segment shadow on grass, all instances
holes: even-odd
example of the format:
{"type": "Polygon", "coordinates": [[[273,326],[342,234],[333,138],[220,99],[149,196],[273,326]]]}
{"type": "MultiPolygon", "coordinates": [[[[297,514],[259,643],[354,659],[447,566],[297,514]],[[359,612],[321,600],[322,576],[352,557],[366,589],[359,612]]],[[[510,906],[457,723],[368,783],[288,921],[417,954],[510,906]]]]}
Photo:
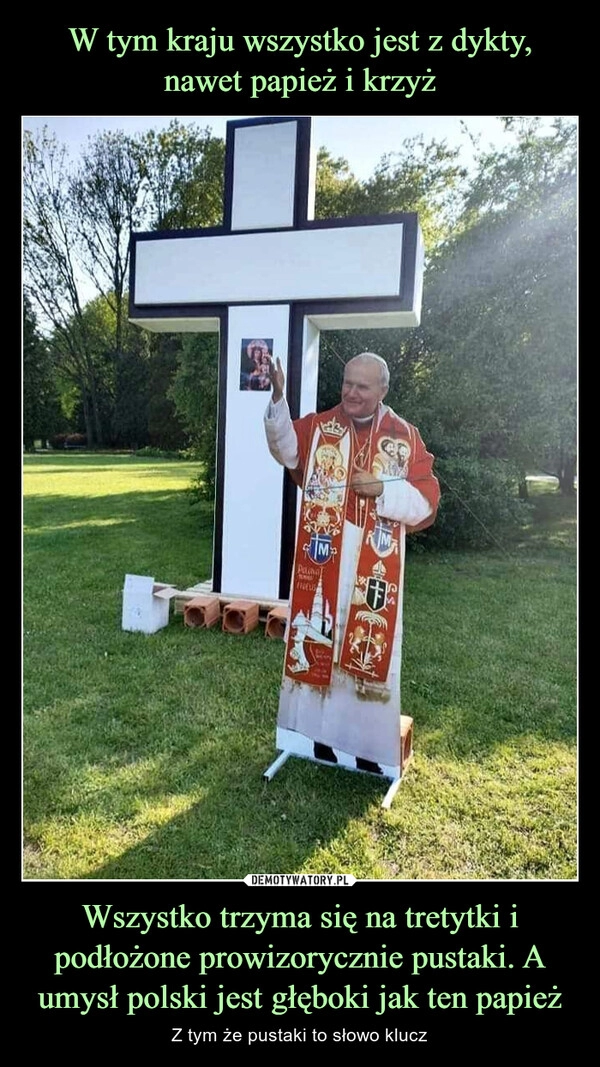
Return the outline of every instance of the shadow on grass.
{"type": "Polygon", "coordinates": [[[192,496],[179,488],[171,489],[158,488],[153,490],[138,490],[126,493],[89,497],[54,495],[50,499],[44,494],[28,496],[25,507],[25,534],[41,536],[46,530],[55,531],[63,527],[68,528],[79,522],[90,525],[119,521],[123,522],[146,523],[154,518],[158,520],[175,508],[180,515],[191,515],[195,518],[212,524],[213,506],[208,502],[192,503],[192,496]]]}
{"type": "Polygon", "coordinates": [[[536,492],[531,495],[533,510],[531,520],[520,535],[515,535],[513,541],[526,548],[554,550],[575,549],[577,538],[577,494],[563,495],[557,490],[552,491],[536,492]]]}
{"type": "MultiPolygon", "coordinates": [[[[112,879],[134,878],[171,879],[239,879],[250,873],[293,872],[310,866],[310,857],[323,845],[335,840],[353,819],[362,819],[370,805],[380,803],[389,783],[338,769],[320,767],[302,760],[291,759],[271,783],[262,780],[262,774],[276,753],[265,749],[264,759],[244,759],[244,754],[219,746],[220,751],[211,753],[220,784],[209,790],[206,797],[184,814],[172,818],[166,825],[152,831],[146,839],[111,862],[102,865],[90,873],[89,878],[112,879]]],[[[339,873],[356,873],[355,866],[351,871],[341,863],[339,873]]]]}
{"type": "MultiPolygon", "coordinates": [[[[212,504],[202,503],[192,506],[188,495],[180,490],[163,489],[86,498],[68,496],[29,498],[25,509],[24,552],[25,608],[27,614],[45,610],[38,602],[41,595],[47,603],[53,586],[64,604],[65,589],[78,585],[83,596],[86,589],[111,586],[121,590],[125,573],[150,574],[160,581],[179,583],[185,588],[209,577],[211,569],[213,516],[212,504]]],[[[80,598],[73,606],[76,614],[81,602],[80,598]]]]}
{"type": "Polygon", "coordinates": [[[27,731],[29,752],[25,773],[32,860],[38,840],[33,827],[53,825],[62,841],[61,849],[87,854],[86,873],[61,876],[97,878],[239,878],[250,872],[300,869],[317,849],[337,837],[352,818],[362,819],[371,803],[380,804],[388,784],[382,779],[291,759],[270,784],[261,777],[275,755],[275,722],[284,644],[266,640],[259,630],[241,639],[213,631],[185,631],[180,620],[173,620],[168,629],[149,641],[140,635],[121,634],[113,643],[105,693],[92,667],[82,681],[79,701],[73,701],[71,684],[63,700],[37,715],[27,731]],[[102,836],[101,854],[120,853],[113,860],[93,865],[94,835],[102,836]]]}

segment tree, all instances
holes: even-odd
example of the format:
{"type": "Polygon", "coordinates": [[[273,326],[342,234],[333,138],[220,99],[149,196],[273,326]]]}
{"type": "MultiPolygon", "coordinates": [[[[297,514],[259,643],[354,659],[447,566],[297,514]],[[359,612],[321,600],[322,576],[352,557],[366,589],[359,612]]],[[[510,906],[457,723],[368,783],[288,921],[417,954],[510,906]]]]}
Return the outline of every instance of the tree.
{"type": "Polygon", "coordinates": [[[124,297],[129,271],[129,254],[131,231],[139,225],[143,217],[143,199],[142,195],[143,175],[140,168],[134,140],[120,131],[103,133],[89,140],[87,150],[83,153],[81,163],[70,185],[74,219],[82,253],[83,263],[87,274],[114,313],[114,351],[118,360],[122,352],[124,320],[126,316],[124,297]]]}
{"type": "Polygon", "coordinates": [[[194,124],[184,126],[174,119],[165,130],[151,130],[136,139],[135,150],[140,174],[144,181],[146,218],[150,229],[180,229],[216,225],[222,216],[224,157],[225,148],[223,140],[212,136],[208,128],[202,130],[194,124]]]}
{"type": "Polygon", "coordinates": [[[78,391],[89,447],[115,439],[121,444],[142,443],[148,439],[149,404],[153,438],[183,439],[168,393],[170,381],[161,340],[143,350],[139,346],[141,331],[128,328],[126,304],[131,229],[155,226],[185,227],[210,225],[219,221],[222,199],[224,144],[207,130],[172,122],[166,130],[128,137],[121,130],[92,137],[74,174],[65,149],[45,132],[37,138],[25,133],[24,170],[24,257],[26,290],[39,309],[58,375],[78,391]],[[153,352],[159,362],[150,387],[160,389],[160,396],[148,393],[153,352]],[[91,283],[98,294],[96,301],[83,298],[91,283]],[[167,433],[166,424],[170,417],[173,432],[167,433]]]}
{"type": "Polygon", "coordinates": [[[153,334],[151,344],[151,356],[149,366],[148,393],[148,438],[151,445],[170,451],[183,450],[189,443],[189,437],[184,425],[184,421],[178,412],[172,396],[172,387],[177,373],[182,345],[182,339],[178,334],[153,334]]]}
{"type": "Polygon", "coordinates": [[[170,390],[178,415],[203,466],[199,484],[203,496],[210,497],[214,494],[216,469],[217,401],[219,354],[217,334],[185,334],[178,358],[178,367],[170,390]]]}
{"type": "Polygon", "coordinates": [[[431,385],[427,403],[440,433],[437,447],[447,454],[467,453],[511,462],[517,472],[523,494],[527,470],[552,467],[560,477],[563,491],[573,491],[575,452],[576,336],[576,230],[575,129],[558,119],[551,135],[538,134],[539,122],[529,119],[517,127],[512,119],[506,124],[518,133],[516,145],[499,153],[483,153],[465,201],[465,210],[455,237],[445,246],[429,274],[422,330],[431,385]]]}
{"type": "Polygon", "coordinates": [[[71,194],[66,150],[46,130],[35,139],[26,130],[23,157],[23,192],[24,238],[23,242],[24,290],[41,315],[42,326],[51,333],[49,342],[55,362],[80,389],[89,446],[103,441],[103,430],[98,401],[97,376],[90,339],[84,315],[84,302],[81,295],[81,279],[77,256],[77,226],[71,194]]]}
{"type": "MultiPolygon", "coordinates": [[[[201,477],[202,493],[210,496],[214,490],[215,461],[218,349],[216,335],[166,335],[152,337],[148,405],[148,432],[151,443],[166,449],[182,448],[189,442],[203,461],[204,469],[201,477]]],[[[209,129],[202,129],[193,124],[184,126],[174,119],[165,130],[150,131],[137,140],[139,166],[145,182],[147,218],[151,227],[158,229],[185,229],[218,225],[222,217],[225,147],[223,139],[213,137],[209,129]]]]}
{"type": "Polygon", "coordinates": [[[324,147],[318,153],[316,187],[316,214],[318,218],[387,214],[395,212],[417,212],[428,253],[433,251],[454,224],[467,171],[458,163],[460,149],[448,147],[445,142],[434,140],[426,143],[422,137],[404,139],[400,150],[383,155],[371,178],[361,182],[353,175],[346,160],[342,158],[334,159],[324,147]]]}
{"type": "Polygon", "coordinates": [[[359,215],[358,207],[362,196],[361,182],[352,174],[348,161],[341,157],[334,158],[324,146],[318,150],[315,189],[315,217],[323,219],[359,215]]]}
{"type": "Polygon", "coordinates": [[[60,407],[60,400],[55,386],[51,356],[47,345],[38,332],[36,318],[29,300],[25,297],[23,304],[23,441],[25,449],[32,450],[35,446],[36,439],[46,440],[53,434],[63,430],[64,422],[60,407]]]}

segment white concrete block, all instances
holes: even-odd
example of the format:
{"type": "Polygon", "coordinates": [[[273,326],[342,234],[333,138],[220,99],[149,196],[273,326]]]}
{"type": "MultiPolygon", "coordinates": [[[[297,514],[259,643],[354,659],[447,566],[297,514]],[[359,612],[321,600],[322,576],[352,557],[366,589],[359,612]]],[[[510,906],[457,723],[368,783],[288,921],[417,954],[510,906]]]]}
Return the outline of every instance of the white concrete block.
{"type": "Polygon", "coordinates": [[[154,582],[154,577],[126,574],[123,592],[122,621],[122,629],[131,632],[142,632],[148,634],[154,633],[168,624],[170,600],[176,592],[174,587],[154,582]]]}

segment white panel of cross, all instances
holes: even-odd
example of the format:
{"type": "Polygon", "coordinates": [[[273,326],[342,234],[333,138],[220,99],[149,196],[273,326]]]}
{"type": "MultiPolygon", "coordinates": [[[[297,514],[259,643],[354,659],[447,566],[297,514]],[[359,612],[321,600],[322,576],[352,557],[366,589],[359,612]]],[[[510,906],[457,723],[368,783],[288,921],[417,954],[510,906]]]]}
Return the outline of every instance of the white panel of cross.
{"type": "Polygon", "coordinates": [[[235,130],[234,162],[231,230],[261,229],[279,227],[291,227],[294,223],[294,205],[297,123],[293,121],[287,123],[273,124],[257,127],[240,127],[235,130]]]}
{"type": "Polygon", "coordinates": [[[282,518],[283,468],[277,466],[269,454],[264,433],[263,418],[270,396],[270,387],[261,375],[261,354],[269,350],[275,359],[279,357],[287,373],[289,319],[289,305],[261,305],[231,307],[228,319],[225,454],[224,460],[221,592],[225,595],[243,594],[270,602],[279,598],[279,588],[282,518]]]}
{"type": "Polygon", "coordinates": [[[136,270],[136,302],[142,304],[251,302],[352,299],[397,295],[402,265],[401,258],[403,224],[398,222],[390,224],[198,237],[166,239],[142,242],[138,247],[136,270]]]}

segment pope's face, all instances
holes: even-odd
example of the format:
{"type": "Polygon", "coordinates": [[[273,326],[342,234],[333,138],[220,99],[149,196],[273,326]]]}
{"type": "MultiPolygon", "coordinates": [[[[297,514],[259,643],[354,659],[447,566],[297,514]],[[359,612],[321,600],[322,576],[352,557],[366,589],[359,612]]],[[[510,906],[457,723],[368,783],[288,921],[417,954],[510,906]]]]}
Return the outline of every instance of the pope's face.
{"type": "Polygon", "coordinates": [[[341,403],[344,413],[349,417],[355,419],[366,418],[374,413],[379,403],[386,394],[387,390],[382,383],[380,367],[377,363],[369,361],[350,362],[346,365],[341,395],[341,403]]]}

